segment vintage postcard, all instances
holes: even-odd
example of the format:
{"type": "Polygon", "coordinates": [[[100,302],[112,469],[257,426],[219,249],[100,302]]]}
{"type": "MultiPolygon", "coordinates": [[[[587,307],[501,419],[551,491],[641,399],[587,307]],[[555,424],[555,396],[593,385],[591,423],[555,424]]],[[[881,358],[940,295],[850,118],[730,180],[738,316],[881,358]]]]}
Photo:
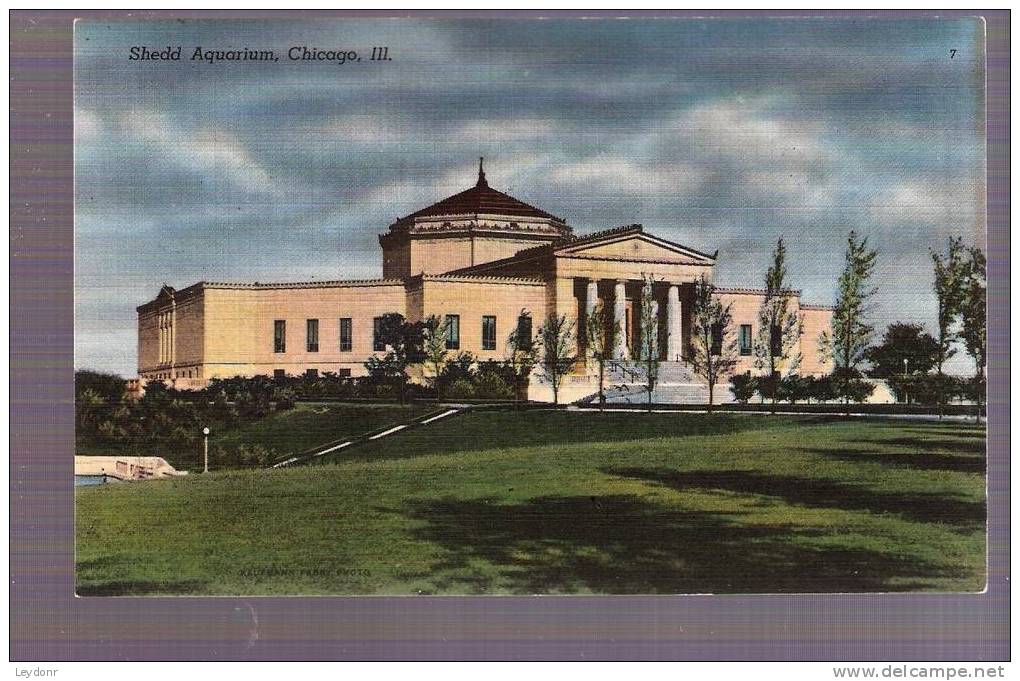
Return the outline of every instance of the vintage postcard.
{"type": "Polygon", "coordinates": [[[986,589],[986,170],[985,22],[979,17],[780,18],[554,17],[225,19],[83,18],[74,25],[75,590],[78,596],[191,596],[977,593],[986,589]]]}

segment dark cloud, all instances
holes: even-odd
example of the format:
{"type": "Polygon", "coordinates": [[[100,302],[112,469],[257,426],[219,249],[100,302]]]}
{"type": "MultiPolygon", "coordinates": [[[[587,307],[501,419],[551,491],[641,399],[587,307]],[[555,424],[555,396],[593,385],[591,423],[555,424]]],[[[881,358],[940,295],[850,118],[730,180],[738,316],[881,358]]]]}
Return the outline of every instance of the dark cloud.
{"type": "Polygon", "coordinates": [[[163,281],[183,287],[199,279],[272,280],[378,276],[380,269],[376,236],[395,218],[470,185],[477,156],[486,155],[491,184],[566,218],[581,232],[633,222],[702,251],[720,250],[719,282],[757,286],[776,238],[784,236],[790,248],[792,283],[817,302],[831,302],[847,230],[864,232],[880,250],[877,324],[908,318],[932,324],[929,248],[956,233],[983,242],[983,28],[979,20],[722,20],[458,21],[332,21],[80,22],[76,25],[77,363],[130,374],[134,363],[134,306],[151,297],[163,281]],[[194,47],[272,49],[282,54],[293,45],[360,49],[389,44],[394,63],[357,67],[279,63],[195,64],[186,60],[194,47]],[[179,45],[186,55],[180,64],[128,62],[128,47],[179,45]]]}

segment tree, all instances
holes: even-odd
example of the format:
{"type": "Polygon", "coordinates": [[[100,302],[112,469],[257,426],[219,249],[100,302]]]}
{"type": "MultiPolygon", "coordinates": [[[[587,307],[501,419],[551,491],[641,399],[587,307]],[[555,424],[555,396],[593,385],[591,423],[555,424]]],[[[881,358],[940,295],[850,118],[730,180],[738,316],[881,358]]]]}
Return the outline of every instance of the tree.
{"type": "Polygon", "coordinates": [[[532,334],[532,319],[527,310],[522,310],[518,317],[518,322],[514,330],[509,334],[506,346],[507,358],[506,363],[512,378],[514,389],[514,400],[515,406],[519,404],[524,382],[534,369],[537,359],[537,351],[532,334]]]}
{"type": "Polygon", "coordinates": [[[865,354],[865,358],[871,366],[867,373],[874,378],[891,378],[901,376],[905,373],[914,372],[925,374],[935,366],[938,349],[935,339],[929,334],[924,332],[923,326],[909,323],[894,323],[889,325],[883,335],[881,343],[868,349],[865,354]]]}
{"type": "Polygon", "coordinates": [[[613,358],[613,340],[619,332],[619,324],[600,300],[587,318],[585,326],[585,335],[587,342],[587,350],[597,367],[599,408],[603,410],[605,406],[605,382],[606,368],[613,358]]]}
{"type": "Polygon", "coordinates": [[[554,313],[549,315],[539,331],[539,366],[542,377],[553,388],[554,404],[558,404],[559,389],[564,376],[568,373],[576,360],[575,324],[564,315],[558,315],[554,313]]]}
{"type": "Polygon", "coordinates": [[[449,322],[432,315],[425,321],[423,332],[423,352],[424,358],[423,367],[431,371],[431,382],[437,398],[440,397],[440,378],[447,360],[449,351],[447,347],[447,337],[449,330],[449,322]]]}
{"type": "Polygon", "coordinates": [[[801,357],[797,349],[800,331],[800,319],[789,307],[790,293],[786,286],[785,246],[781,237],[773,253],[773,262],[766,274],[765,291],[758,318],[760,328],[753,344],[755,368],[767,371],[759,382],[759,393],[771,400],[771,413],[775,411],[779,383],[784,375],[795,373],[799,367],[801,357]]]}
{"type": "Polygon", "coordinates": [[[642,275],[643,285],[640,303],[638,325],[638,339],[636,348],[631,348],[631,357],[637,362],[644,380],[648,408],[651,412],[652,397],[658,378],[660,360],[659,351],[659,323],[658,306],[654,296],[654,277],[642,275]]]}
{"type": "Polygon", "coordinates": [[[944,363],[956,353],[952,346],[957,337],[954,331],[954,322],[958,314],[961,303],[963,285],[966,277],[962,240],[958,237],[949,239],[948,250],[945,256],[932,250],[931,255],[934,267],[934,288],[937,300],[937,320],[938,330],[936,360],[936,372],[939,379],[936,384],[938,388],[937,401],[939,408],[939,417],[943,415],[943,406],[945,402],[943,374],[944,363]]]}
{"type": "Polygon", "coordinates": [[[975,360],[975,375],[972,389],[977,408],[975,418],[979,423],[984,396],[985,369],[987,357],[986,305],[987,301],[986,258],[983,252],[977,248],[969,248],[969,260],[963,265],[965,273],[961,289],[960,307],[961,327],[960,336],[968,353],[975,360]]]}
{"type": "Polygon", "coordinates": [[[823,332],[823,344],[828,347],[828,354],[833,360],[836,369],[844,369],[848,371],[835,372],[837,393],[843,398],[848,414],[851,397],[860,393],[859,386],[851,385],[850,381],[857,380],[858,366],[864,360],[874,332],[874,327],[866,322],[869,311],[868,301],[878,291],[869,282],[877,252],[867,248],[867,237],[859,239],[855,231],[851,231],[848,236],[844,269],[839,279],[838,286],[839,291],[832,319],[832,333],[823,332]]]}
{"type": "Polygon", "coordinates": [[[692,313],[692,352],[691,357],[694,373],[706,382],[709,394],[708,409],[710,413],[714,402],[714,388],[721,379],[732,371],[739,361],[737,342],[731,330],[732,321],[731,304],[723,305],[715,295],[715,286],[703,276],[695,285],[692,313]]]}
{"type": "Polygon", "coordinates": [[[400,403],[406,402],[408,378],[407,369],[410,365],[421,363],[424,358],[423,350],[425,322],[408,322],[400,313],[387,313],[380,318],[378,333],[378,341],[388,349],[382,358],[372,357],[364,364],[369,373],[374,379],[385,381],[395,386],[400,403]]]}

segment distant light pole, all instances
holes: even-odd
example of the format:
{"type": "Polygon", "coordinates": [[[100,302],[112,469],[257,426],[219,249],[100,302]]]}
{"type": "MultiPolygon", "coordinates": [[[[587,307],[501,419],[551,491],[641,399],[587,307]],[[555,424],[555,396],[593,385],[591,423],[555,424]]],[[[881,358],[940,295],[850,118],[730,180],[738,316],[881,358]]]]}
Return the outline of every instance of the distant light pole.
{"type": "Polygon", "coordinates": [[[204,427],[202,432],[204,436],[204,474],[209,472],[208,445],[208,437],[210,433],[210,429],[208,427],[204,427]]]}
{"type": "Polygon", "coordinates": [[[909,400],[907,390],[907,378],[908,374],[909,358],[903,358],[904,370],[904,402],[909,404],[909,400]]]}

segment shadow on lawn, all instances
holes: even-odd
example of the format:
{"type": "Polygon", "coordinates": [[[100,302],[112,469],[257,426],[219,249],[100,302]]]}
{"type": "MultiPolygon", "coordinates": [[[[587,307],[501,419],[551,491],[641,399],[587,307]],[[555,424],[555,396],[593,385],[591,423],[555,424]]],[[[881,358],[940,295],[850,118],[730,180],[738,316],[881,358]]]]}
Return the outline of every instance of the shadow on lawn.
{"type": "Polygon", "coordinates": [[[777,497],[790,504],[813,507],[869,512],[878,514],[893,513],[912,521],[925,523],[936,522],[951,524],[963,531],[972,531],[984,522],[986,516],[985,503],[958,500],[934,493],[909,493],[876,491],[860,485],[810,477],[776,475],[750,470],[718,471],[680,471],[663,469],[630,468],[604,470],[608,474],[654,482],[678,491],[689,489],[715,489],[747,494],[754,494],[777,497]]]}
{"type": "MultiPolygon", "coordinates": [[[[919,470],[928,470],[984,474],[986,470],[986,464],[983,447],[977,455],[950,454],[926,449],[922,444],[915,445],[919,451],[908,452],[886,451],[879,452],[860,451],[845,449],[806,449],[802,451],[852,463],[864,462],[907,467],[919,470]]],[[[877,445],[889,444],[894,441],[872,441],[877,445]]]]}
{"type": "Polygon", "coordinates": [[[726,593],[861,592],[930,589],[930,579],[960,576],[962,571],[908,557],[862,549],[828,548],[809,543],[820,532],[787,526],[757,526],[740,523],[740,515],[667,509],[632,495],[595,496],[540,497],[515,505],[496,504],[492,499],[422,501],[409,504],[403,513],[421,525],[413,534],[442,548],[446,556],[427,572],[404,576],[428,584],[431,592],[517,593],[532,594],[589,591],[612,594],[655,593],[726,593]]]}

